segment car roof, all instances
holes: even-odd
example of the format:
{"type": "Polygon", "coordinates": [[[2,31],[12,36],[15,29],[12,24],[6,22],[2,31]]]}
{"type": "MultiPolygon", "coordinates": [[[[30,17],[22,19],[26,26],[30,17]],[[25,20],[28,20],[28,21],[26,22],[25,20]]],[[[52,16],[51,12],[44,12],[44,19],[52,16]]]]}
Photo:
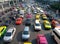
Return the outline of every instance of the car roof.
{"type": "Polygon", "coordinates": [[[45,23],[49,23],[49,21],[45,20],[44,21],[45,23]]]}
{"type": "Polygon", "coordinates": [[[35,20],[35,23],[39,23],[39,20],[35,20]]]}
{"type": "Polygon", "coordinates": [[[13,31],[13,27],[9,28],[7,32],[12,32],[13,31]]]}
{"type": "Polygon", "coordinates": [[[27,25],[24,29],[24,31],[29,31],[29,27],[27,25]]]}

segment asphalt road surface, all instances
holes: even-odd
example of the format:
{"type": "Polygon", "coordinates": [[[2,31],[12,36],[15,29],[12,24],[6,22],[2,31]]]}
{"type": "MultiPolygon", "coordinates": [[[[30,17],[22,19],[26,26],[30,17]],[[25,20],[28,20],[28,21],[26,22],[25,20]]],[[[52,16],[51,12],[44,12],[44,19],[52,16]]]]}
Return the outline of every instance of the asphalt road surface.
{"type": "MultiPolygon", "coordinates": [[[[34,31],[34,27],[33,27],[35,16],[34,18],[35,15],[33,13],[33,16],[31,20],[33,21],[31,22],[32,24],[30,27],[30,33],[31,35],[28,41],[32,42],[32,44],[37,44],[36,39],[37,34],[45,34],[46,37],[49,44],[56,44],[56,43],[51,37],[51,35],[52,29],[48,30],[45,30],[43,26],[43,20],[41,20],[41,24],[42,28],[41,31],[36,32],[38,31],[34,31]]],[[[20,25],[15,25],[15,23],[11,23],[9,27],[8,28],[13,26],[16,27],[16,33],[14,37],[12,42],[10,43],[4,43],[3,39],[0,39],[0,44],[23,44],[24,43],[21,38],[22,32],[25,26],[23,23],[20,25]]],[[[25,18],[24,17],[24,19],[25,19],[25,18]]]]}
{"type": "MultiPolygon", "coordinates": [[[[45,34],[46,38],[47,38],[48,44],[57,44],[51,37],[51,35],[52,29],[48,30],[45,30],[43,26],[43,20],[41,18],[41,23],[42,29],[41,30],[37,32],[38,31],[34,31],[34,27],[33,27],[35,16],[34,18],[35,15],[33,13],[33,16],[31,20],[33,21],[31,22],[32,24],[30,27],[30,33],[31,35],[28,41],[32,42],[32,44],[37,44],[36,39],[37,34],[45,34]]],[[[22,30],[23,31],[25,26],[24,23],[24,22],[20,25],[15,25],[15,23],[11,23],[9,27],[7,29],[10,27],[14,26],[15,28],[16,26],[16,33],[11,43],[4,43],[3,39],[0,39],[0,44],[23,44],[24,43],[21,38],[22,34],[22,30]]],[[[24,20],[26,19],[25,17],[24,20]]],[[[13,21],[12,20],[12,22],[13,22],[13,21]]]]}

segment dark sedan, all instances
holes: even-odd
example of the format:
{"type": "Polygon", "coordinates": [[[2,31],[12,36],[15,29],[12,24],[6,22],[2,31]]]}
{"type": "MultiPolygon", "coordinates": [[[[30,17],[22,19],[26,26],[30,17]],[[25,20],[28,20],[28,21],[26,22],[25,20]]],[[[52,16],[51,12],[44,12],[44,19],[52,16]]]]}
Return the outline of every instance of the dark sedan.
{"type": "Polygon", "coordinates": [[[26,26],[30,26],[31,24],[31,19],[26,19],[25,24],[26,26]]]}

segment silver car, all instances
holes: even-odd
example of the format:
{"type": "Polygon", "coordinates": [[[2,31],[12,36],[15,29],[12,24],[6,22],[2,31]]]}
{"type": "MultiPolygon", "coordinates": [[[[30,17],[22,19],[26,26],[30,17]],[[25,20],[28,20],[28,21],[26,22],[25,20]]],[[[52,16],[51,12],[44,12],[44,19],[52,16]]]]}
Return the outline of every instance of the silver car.
{"type": "Polygon", "coordinates": [[[16,28],[14,27],[10,27],[7,31],[3,39],[5,43],[6,42],[11,42],[12,41],[16,31],[16,28]]]}
{"type": "Polygon", "coordinates": [[[28,40],[30,36],[30,34],[29,27],[27,25],[24,29],[24,31],[22,33],[22,40],[28,40]]]}

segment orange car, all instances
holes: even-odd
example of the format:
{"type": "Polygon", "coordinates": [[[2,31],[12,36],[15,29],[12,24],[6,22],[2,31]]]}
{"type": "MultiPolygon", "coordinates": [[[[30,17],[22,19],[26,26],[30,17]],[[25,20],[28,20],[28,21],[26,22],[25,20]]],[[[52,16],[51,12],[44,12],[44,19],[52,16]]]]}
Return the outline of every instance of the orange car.
{"type": "Polygon", "coordinates": [[[21,24],[23,19],[21,18],[17,18],[16,21],[17,26],[18,25],[21,24]]]}
{"type": "Polygon", "coordinates": [[[58,21],[54,20],[53,19],[51,23],[53,28],[54,28],[60,23],[58,21]]]}

